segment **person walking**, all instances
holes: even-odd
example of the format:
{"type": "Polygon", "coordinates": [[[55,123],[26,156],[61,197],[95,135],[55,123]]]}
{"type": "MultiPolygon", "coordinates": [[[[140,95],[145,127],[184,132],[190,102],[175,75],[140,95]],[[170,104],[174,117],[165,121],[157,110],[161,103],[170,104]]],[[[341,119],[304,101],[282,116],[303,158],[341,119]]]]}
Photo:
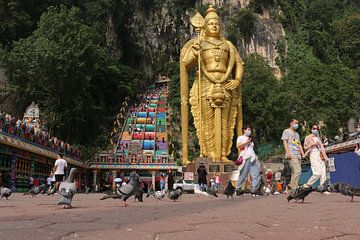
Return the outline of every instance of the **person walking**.
{"type": "Polygon", "coordinates": [[[29,189],[32,189],[34,186],[34,179],[32,175],[30,175],[29,180],[29,189]]]}
{"type": "Polygon", "coordinates": [[[310,154],[310,159],[311,165],[312,175],[305,185],[303,186],[305,187],[309,187],[313,185],[319,178],[320,180],[320,186],[321,186],[325,183],[326,179],[326,161],[328,161],[328,157],[325,151],[325,149],[321,140],[319,136],[319,126],[316,124],[314,124],[311,129],[311,134],[310,134],[305,138],[304,145],[305,150],[307,150],[306,155],[310,154]]]}
{"type": "Polygon", "coordinates": [[[62,154],[58,154],[58,157],[56,161],[53,169],[53,173],[55,177],[56,185],[55,183],[56,191],[60,190],[59,189],[60,183],[64,180],[65,172],[66,167],[67,169],[67,163],[65,159],[63,159],[63,155],[62,154]]]}
{"type": "Polygon", "coordinates": [[[206,176],[207,178],[207,172],[203,163],[200,163],[200,164],[197,170],[198,178],[198,183],[201,191],[205,191],[206,189],[207,181],[206,176]]]}
{"type": "Polygon", "coordinates": [[[260,193],[259,186],[260,188],[260,175],[259,177],[260,169],[260,164],[254,150],[254,144],[252,136],[251,137],[252,132],[252,128],[249,124],[248,126],[244,126],[243,130],[244,134],[238,137],[236,145],[239,151],[239,157],[242,157],[243,163],[238,167],[241,168],[238,179],[237,183],[236,190],[237,195],[241,195],[245,192],[242,189],[243,184],[250,172],[251,180],[252,178],[251,185],[251,191],[254,195],[260,193]]]}
{"type": "Polygon", "coordinates": [[[299,129],[299,124],[297,119],[292,119],[290,122],[290,126],[289,128],[284,130],[282,134],[281,140],[283,140],[284,147],[285,151],[285,155],[286,159],[289,159],[289,164],[292,172],[290,186],[289,184],[288,188],[295,189],[298,187],[300,175],[301,175],[301,159],[305,157],[303,149],[301,143],[299,134],[297,132],[298,127],[299,129]]]}
{"type": "Polygon", "coordinates": [[[290,167],[289,164],[289,160],[285,159],[284,162],[284,168],[282,172],[282,176],[284,177],[285,189],[284,193],[288,193],[288,185],[290,184],[291,180],[291,172],[292,172],[290,167]]]}
{"type": "Polygon", "coordinates": [[[168,190],[171,191],[173,190],[174,178],[174,177],[173,173],[171,169],[169,169],[168,172],[167,183],[168,181],[168,190]]]}
{"type": "Polygon", "coordinates": [[[52,185],[51,182],[52,176],[53,174],[51,170],[49,177],[46,179],[46,184],[48,188],[48,192],[52,191],[51,190],[52,185]]]}
{"type": "Polygon", "coordinates": [[[166,183],[164,174],[161,174],[160,181],[160,190],[162,193],[165,189],[165,183],[166,183]]]}
{"type": "Polygon", "coordinates": [[[216,191],[220,191],[220,177],[219,173],[216,173],[215,180],[215,185],[216,191]]]}

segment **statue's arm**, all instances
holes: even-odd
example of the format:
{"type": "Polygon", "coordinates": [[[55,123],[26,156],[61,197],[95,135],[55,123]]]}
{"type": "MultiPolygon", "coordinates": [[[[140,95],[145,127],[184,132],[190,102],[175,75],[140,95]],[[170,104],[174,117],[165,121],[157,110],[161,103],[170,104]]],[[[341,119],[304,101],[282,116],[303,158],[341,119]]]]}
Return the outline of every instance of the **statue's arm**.
{"type": "Polygon", "coordinates": [[[235,75],[234,79],[239,81],[240,83],[243,75],[243,66],[244,64],[241,58],[239,53],[235,47],[236,46],[233,46],[235,50],[235,58],[236,62],[235,75]]]}
{"type": "Polygon", "coordinates": [[[234,72],[234,76],[233,80],[231,80],[225,85],[225,89],[230,90],[232,90],[237,88],[240,86],[241,80],[243,73],[243,63],[241,59],[240,55],[235,46],[229,41],[227,41],[228,44],[231,49],[231,52],[234,59],[235,57],[234,72]]]}
{"type": "Polygon", "coordinates": [[[181,61],[182,63],[186,68],[187,69],[191,68],[196,62],[197,61],[197,57],[198,49],[200,48],[199,44],[197,44],[195,39],[193,39],[187,42],[182,50],[183,52],[181,57],[181,61]]]}

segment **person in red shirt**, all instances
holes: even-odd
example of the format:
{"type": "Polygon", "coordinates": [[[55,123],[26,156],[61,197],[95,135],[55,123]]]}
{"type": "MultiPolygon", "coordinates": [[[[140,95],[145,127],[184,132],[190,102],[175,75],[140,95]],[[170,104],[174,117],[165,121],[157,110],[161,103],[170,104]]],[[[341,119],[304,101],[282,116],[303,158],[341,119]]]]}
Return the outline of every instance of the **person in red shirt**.
{"type": "Polygon", "coordinates": [[[273,176],[271,169],[268,169],[266,172],[266,181],[268,185],[271,185],[272,176],[273,176]]]}
{"type": "Polygon", "coordinates": [[[39,180],[40,179],[36,178],[34,180],[34,186],[37,187],[39,186],[39,180]]]}

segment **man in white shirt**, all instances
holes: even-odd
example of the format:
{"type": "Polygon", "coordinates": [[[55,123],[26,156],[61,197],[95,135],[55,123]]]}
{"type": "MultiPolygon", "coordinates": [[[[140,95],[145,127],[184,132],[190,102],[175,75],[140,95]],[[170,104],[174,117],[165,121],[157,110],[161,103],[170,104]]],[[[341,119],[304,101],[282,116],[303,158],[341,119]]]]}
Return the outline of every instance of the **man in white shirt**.
{"type": "Polygon", "coordinates": [[[64,161],[62,154],[60,154],[59,153],[58,158],[55,162],[55,165],[53,171],[55,177],[56,185],[56,190],[58,191],[60,183],[64,180],[65,170],[67,167],[67,163],[65,159],[64,161]]]}

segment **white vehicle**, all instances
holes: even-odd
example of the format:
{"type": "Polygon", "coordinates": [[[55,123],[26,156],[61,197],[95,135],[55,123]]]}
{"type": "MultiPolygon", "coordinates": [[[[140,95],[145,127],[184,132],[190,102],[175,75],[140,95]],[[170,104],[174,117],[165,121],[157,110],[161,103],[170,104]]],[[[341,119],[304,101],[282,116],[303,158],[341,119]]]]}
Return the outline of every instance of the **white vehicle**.
{"type": "Polygon", "coordinates": [[[199,184],[195,184],[193,180],[187,180],[181,179],[177,181],[173,184],[173,188],[174,190],[183,191],[191,191],[193,192],[196,185],[198,185],[199,184]]]}

